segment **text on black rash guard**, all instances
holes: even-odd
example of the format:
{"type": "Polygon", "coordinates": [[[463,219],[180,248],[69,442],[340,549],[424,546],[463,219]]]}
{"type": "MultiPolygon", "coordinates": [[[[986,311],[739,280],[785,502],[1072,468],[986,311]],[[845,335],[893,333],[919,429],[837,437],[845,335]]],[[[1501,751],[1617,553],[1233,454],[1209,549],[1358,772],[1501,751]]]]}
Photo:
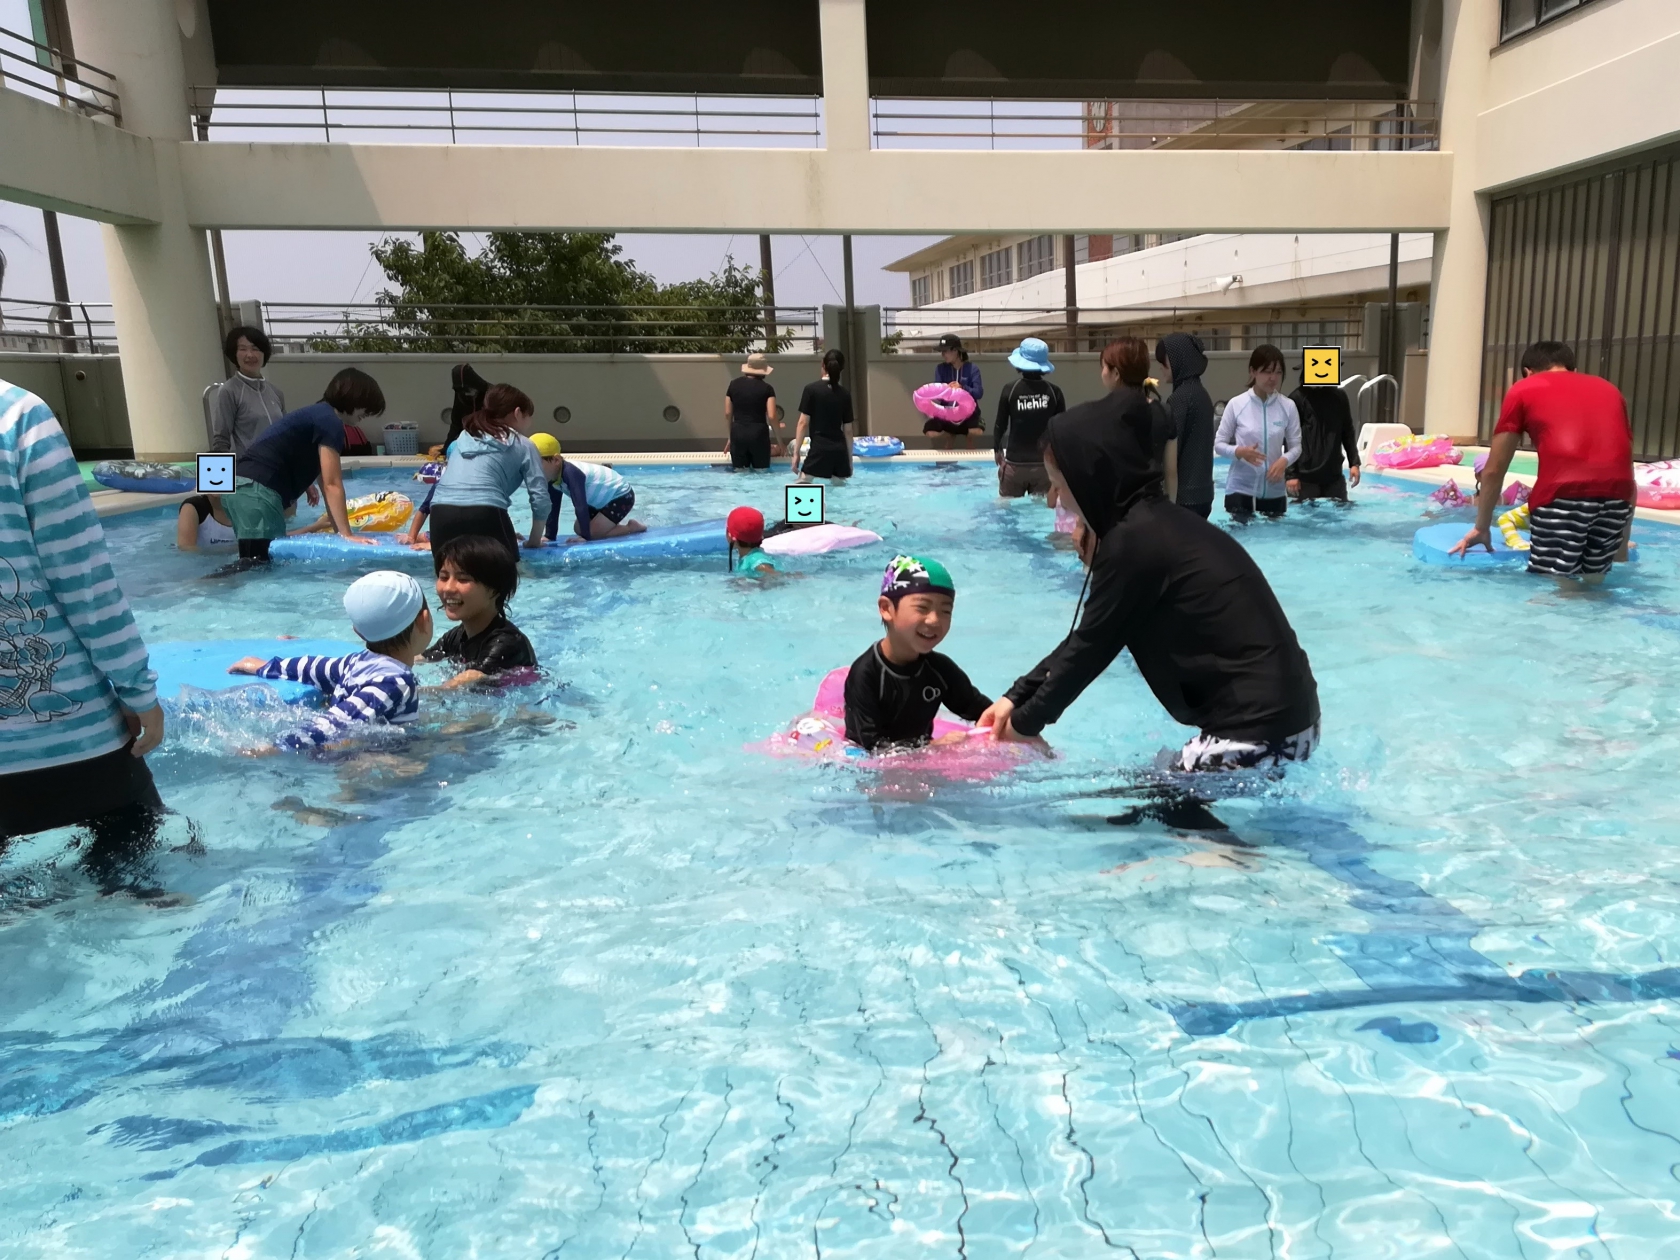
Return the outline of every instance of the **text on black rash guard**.
{"type": "Polygon", "coordinates": [[[877,641],[851,665],[844,691],[846,738],[871,752],[882,745],[913,745],[929,741],[935,719],[942,706],[968,721],[975,721],[991,703],[950,658],[934,651],[921,656],[913,665],[900,667],[887,662],[877,641]]]}

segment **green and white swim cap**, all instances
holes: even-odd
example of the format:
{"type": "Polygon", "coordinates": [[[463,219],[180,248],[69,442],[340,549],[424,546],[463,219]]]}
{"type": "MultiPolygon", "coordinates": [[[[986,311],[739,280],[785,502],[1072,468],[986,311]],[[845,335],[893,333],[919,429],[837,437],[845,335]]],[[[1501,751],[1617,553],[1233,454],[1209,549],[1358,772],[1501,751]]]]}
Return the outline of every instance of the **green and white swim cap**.
{"type": "Polygon", "coordinates": [[[896,603],[906,595],[921,593],[937,593],[955,596],[954,582],[946,568],[939,561],[906,555],[897,555],[888,563],[883,578],[880,593],[896,603]]]}

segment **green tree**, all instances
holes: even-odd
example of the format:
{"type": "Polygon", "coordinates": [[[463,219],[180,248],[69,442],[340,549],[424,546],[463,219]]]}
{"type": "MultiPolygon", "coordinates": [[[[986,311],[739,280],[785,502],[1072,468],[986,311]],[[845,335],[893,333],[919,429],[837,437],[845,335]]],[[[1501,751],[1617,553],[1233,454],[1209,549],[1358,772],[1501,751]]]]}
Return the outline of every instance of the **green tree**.
{"type": "MultiPolygon", "coordinates": [[[[664,286],[637,268],[609,234],[495,232],[477,255],[469,255],[456,232],[426,232],[417,243],[386,238],[370,248],[392,286],[380,292],[377,301],[384,311],[376,321],[347,320],[342,335],[315,339],[317,348],[370,352],[403,350],[457,353],[504,352],[591,352],[742,353],[762,338],[762,283],[756,271],[727,259],[722,270],[705,279],[664,286]]],[[[783,350],[793,337],[783,333],[774,348],[783,350]]]]}

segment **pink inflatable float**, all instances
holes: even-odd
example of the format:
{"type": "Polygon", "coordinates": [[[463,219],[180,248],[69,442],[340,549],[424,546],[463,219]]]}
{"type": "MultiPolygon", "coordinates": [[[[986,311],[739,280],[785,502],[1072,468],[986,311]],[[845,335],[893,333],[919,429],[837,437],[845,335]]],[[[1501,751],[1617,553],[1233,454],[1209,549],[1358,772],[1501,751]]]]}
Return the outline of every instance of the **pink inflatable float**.
{"type": "Polygon", "coordinates": [[[977,405],[973,396],[956,384],[929,383],[920,387],[913,393],[913,402],[917,410],[927,418],[959,424],[973,415],[977,405]]]}
{"type": "Polygon", "coordinates": [[[823,524],[790,530],[764,538],[761,544],[762,550],[774,556],[802,556],[820,554],[874,544],[882,541],[881,536],[869,530],[835,524],[823,524]]]}
{"type": "Polygon", "coordinates": [[[947,779],[984,780],[1044,757],[1037,745],[998,742],[986,731],[942,718],[934,720],[934,739],[953,734],[966,734],[964,742],[877,755],[846,742],[844,720],[844,690],[850,667],[841,667],[827,674],[820,685],[811,711],[795,721],[788,729],[751,749],[777,756],[789,756],[848,761],[872,769],[913,765],[930,770],[947,779]]]}
{"type": "Polygon", "coordinates": [[[1635,465],[1636,499],[1638,507],[1662,510],[1680,510],[1680,459],[1635,465]]]}
{"type": "Polygon", "coordinates": [[[1450,438],[1444,435],[1429,437],[1412,435],[1380,444],[1371,455],[1372,462],[1380,467],[1403,469],[1423,468],[1459,464],[1462,460],[1462,452],[1454,446],[1450,438]]]}

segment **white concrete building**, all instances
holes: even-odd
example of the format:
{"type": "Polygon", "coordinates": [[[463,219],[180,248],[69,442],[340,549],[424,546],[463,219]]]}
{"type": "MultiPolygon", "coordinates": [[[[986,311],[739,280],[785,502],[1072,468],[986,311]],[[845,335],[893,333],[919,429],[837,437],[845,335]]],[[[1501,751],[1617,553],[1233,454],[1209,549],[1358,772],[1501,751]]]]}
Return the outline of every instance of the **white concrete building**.
{"type": "MultiPolygon", "coordinates": [[[[1125,233],[1195,234],[1210,241],[1116,268],[1116,292],[1167,293],[1162,275],[1236,232],[1338,237],[1395,233],[1432,235],[1427,426],[1452,433],[1484,427],[1513,343],[1575,320],[1600,364],[1629,394],[1645,454],[1679,442],[1670,413],[1677,390],[1673,303],[1628,304],[1635,274],[1648,290],[1672,290],[1680,227],[1651,200],[1680,134],[1680,5],[1673,0],[1589,0],[1573,5],[1516,0],[1407,0],[1362,4],[1291,0],[1274,21],[1212,28],[1191,5],[1163,6],[1147,30],[1065,0],[1040,0],[1033,23],[1068,38],[1021,40],[1016,6],[976,0],[954,28],[939,9],[891,0],[782,0],[751,5],[649,2],[635,12],[533,1],[469,9],[382,1],[300,6],[280,19],[258,7],[193,0],[67,0],[75,54],[115,76],[118,120],[0,90],[0,196],[103,222],[134,446],[142,457],[183,455],[198,445],[200,389],[221,374],[207,229],[491,229],[948,234],[995,238],[1125,233]],[[725,145],[588,143],[400,143],[356,129],[311,142],[200,142],[188,104],[214,86],[270,86],[672,92],[820,96],[821,125],[812,139],[725,145]],[[879,145],[876,99],[1160,99],[1409,101],[1424,67],[1439,67],[1438,149],[1014,148],[1005,128],[983,146],[904,150],[879,145]],[[1546,287],[1521,278],[1552,263],[1570,285],[1546,287]],[[1616,262],[1584,271],[1573,260],[1586,251],[1616,262]],[[1575,211],[1607,187],[1613,194],[1586,218],[1575,211]]],[[[1243,286],[1310,284],[1289,256],[1242,263],[1243,286]]],[[[1190,262],[1199,284],[1236,269],[1190,262]]]]}

